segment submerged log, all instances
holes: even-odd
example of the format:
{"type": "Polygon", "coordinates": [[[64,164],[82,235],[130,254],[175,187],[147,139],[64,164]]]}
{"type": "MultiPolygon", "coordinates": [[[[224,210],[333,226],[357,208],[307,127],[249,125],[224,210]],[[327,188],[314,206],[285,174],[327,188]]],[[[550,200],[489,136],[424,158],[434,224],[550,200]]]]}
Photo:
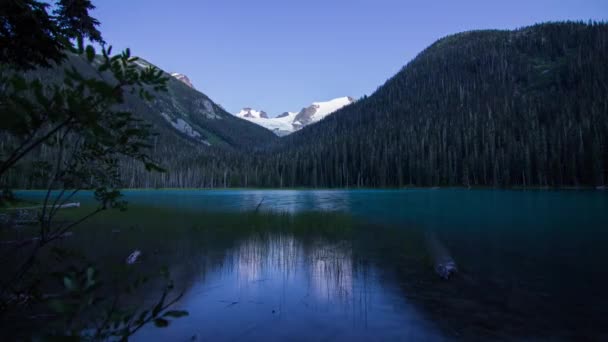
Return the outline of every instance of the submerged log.
{"type": "Polygon", "coordinates": [[[57,208],[63,209],[72,208],[76,208],[80,207],[80,202],[75,202],[73,203],[68,203],[58,206],[57,208]]]}
{"type": "MultiPolygon", "coordinates": [[[[29,238],[17,240],[14,240],[0,241],[0,245],[13,245],[24,246],[26,245],[40,240],[41,239],[38,235],[38,237],[29,238]]],[[[73,232],[69,231],[52,237],[54,239],[62,239],[67,238],[73,236],[73,232]]]]}
{"type": "Polygon", "coordinates": [[[139,250],[134,250],[126,259],[126,264],[130,265],[135,264],[138,260],[141,254],[141,251],[139,250]]]}
{"type": "Polygon", "coordinates": [[[265,197],[262,197],[261,201],[258,204],[255,209],[256,214],[257,213],[262,205],[264,201],[265,197]]]}
{"type": "MultiPolygon", "coordinates": [[[[74,202],[72,203],[68,203],[60,205],[55,206],[49,205],[45,207],[49,208],[54,208],[63,209],[72,208],[76,208],[80,207],[80,202],[74,202]]],[[[32,206],[28,207],[25,207],[9,208],[6,210],[12,210],[16,211],[25,210],[31,210],[42,209],[46,206],[32,206]]]]}
{"type": "MultiPolygon", "coordinates": [[[[25,207],[7,208],[5,212],[0,213],[0,226],[11,228],[17,228],[25,226],[38,224],[40,221],[40,210],[46,206],[30,206],[31,207],[25,207]]],[[[80,202],[75,202],[73,203],[68,203],[56,206],[47,206],[47,208],[61,209],[76,208],[80,207],[80,202]]]]}
{"type": "Polygon", "coordinates": [[[426,241],[427,247],[433,263],[433,267],[436,273],[443,279],[447,280],[454,274],[458,271],[457,265],[448,250],[442,242],[437,237],[436,233],[432,232],[427,232],[426,237],[426,241]]]}

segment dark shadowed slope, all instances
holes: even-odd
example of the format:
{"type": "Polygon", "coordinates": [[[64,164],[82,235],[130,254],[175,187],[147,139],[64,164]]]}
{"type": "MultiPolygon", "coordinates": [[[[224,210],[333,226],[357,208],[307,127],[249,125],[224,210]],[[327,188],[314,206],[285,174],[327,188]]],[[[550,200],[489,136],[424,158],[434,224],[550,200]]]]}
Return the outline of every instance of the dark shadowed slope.
{"type": "Polygon", "coordinates": [[[341,110],[322,121],[283,139],[268,163],[282,166],[272,170],[276,185],[341,187],[348,186],[467,185],[509,186],[520,185],[558,186],[573,185],[605,185],[608,179],[608,24],[548,23],[511,31],[474,31],[453,35],[437,41],[390,79],[371,96],[341,110]]]}
{"type": "MultiPolygon", "coordinates": [[[[135,116],[152,125],[152,131],[158,133],[151,142],[153,146],[150,153],[168,172],[162,174],[146,172],[143,167],[132,162],[122,161],[122,173],[125,187],[198,186],[217,186],[223,183],[223,178],[226,171],[226,164],[242,153],[248,153],[272,142],[278,139],[273,133],[257,125],[231,115],[204,94],[188,86],[181,81],[166,74],[169,79],[167,83],[168,92],[154,93],[155,97],[151,102],[144,101],[135,94],[126,94],[124,107],[135,114],[135,116]]],[[[70,56],[66,64],[62,67],[31,72],[28,77],[41,79],[44,84],[61,83],[63,67],[72,65],[86,77],[108,77],[98,73],[95,68],[78,56],[70,56]]],[[[44,185],[37,183],[37,177],[29,173],[27,162],[7,176],[7,183],[19,188],[36,188],[44,185]]],[[[48,149],[43,147],[33,153],[31,159],[39,159],[52,158],[48,149]]],[[[147,67],[151,64],[140,58],[136,63],[143,67],[147,67]]]]}

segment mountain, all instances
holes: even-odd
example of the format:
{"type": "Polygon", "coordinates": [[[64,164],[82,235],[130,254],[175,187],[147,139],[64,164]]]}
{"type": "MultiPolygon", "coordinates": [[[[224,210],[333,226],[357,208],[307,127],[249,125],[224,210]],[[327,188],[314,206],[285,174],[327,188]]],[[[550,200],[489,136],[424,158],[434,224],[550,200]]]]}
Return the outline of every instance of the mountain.
{"type": "Polygon", "coordinates": [[[515,30],[490,30],[465,32],[440,39],[421,53],[373,94],[337,111],[328,118],[283,138],[264,158],[274,186],[347,187],[383,187],[457,185],[466,186],[601,186],[608,183],[608,65],[608,23],[565,23],[540,24],[515,30]]]}
{"type": "MultiPolygon", "coordinates": [[[[225,111],[204,94],[187,85],[187,76],[181,77],[169,77],[167,92],[156,93],[153,102],[144,102],[135,96],[128,97],[126,102],[128,106],[145,120],[156,124],[155,128],[166,133],[178,134],[193,141],[201,143],[206,146],[216,146],[241,149],[246,149],[261,143],[269,142],[275,138],[265,130],[261,129],[257,126],[236,118],[225,111]]],[[[154,65],[140,58],[136,63],[143,68],[154,65]]],[[[82,67],[87,67],[86,63],[82,67]]]]}
{"type": "Polygon", "coordinates": [[[194,87],[190,80],[186,75],[179,73],[173,73],[170,75],[186,84],[191,88],[195,88],[194,87]]]}
{"type": "MultiPolygon", "coordinates": [[[[122,161],[123,187],[360,187],[461,186],[522,187],[535,186],[605,186],[608,182],[608,49],[608,23],[541,23],[515,30],[490,30],[463,32],[440,39],[419,54],[372,94],[342,108],[327,116],[341,102],[316,103],[296,113],[285,113],[276,118],[264,118],[261,111],[244,111],[241,118],[228,113],[206,96],[173,77],[168,81],[169,92],[159,94],[151,104],[127,95],[126,106],[145,121],[150,122],[158,133],[151,152],[169,172],[161,173],[146,173],[141,166],[122,161]],[[274,120],[277,129],[293,133],[281,138],[251,121],[274,120]],[[302,123],[303,128],[294,127],[295,120],[302,123]]],[[[11,183],[20,188],[36,187],[35,179],[17,172],[11,175],[11,183]]],[[[82,60],[71,59],[76,68],[95,74],[91,67],[82,60]]]]}
{"type": "Polygon", "coordinates": [[[264,111],[259,111],[249,108],[242,109],[236,116],[242,118],[266,128],[270,130],[279,136],[284,136],[294,132],[306,126],[319,121],[341,108],[355,102],[351,97],[342,97],[323,102],[315,102],[309,106],[304,108],[299,112],[285,112],[273,118],[269,118],[264,111]]]}
{"type": "MultiPolygon", "coordinates": [[[[181,79],[166,73],[168,77],[167,92],[157,92],[153,101],[149,102],[141,100],[137,94],[126,93],[124,107],[137,117],[152,125],[152,131],[156,133],[150,153],[168,172],[163,174],[146,172],[142,166],[123,161],[124,187],[154,187],[161,186],[180,187],[189,185],[202,186],[213,186],[226,172],[226,165],[240,153],[249,153],[278,139],[274,134],[259,126],[238,118],[228,113],[204,94],[191,87],[181,79]]],[[[85,59],[75,55],[70,55],[63,66],[74,66],[84,77],[108,78],[104,74],[100,74],[85,59]]],[[[46,83],[61,81],[62,68],[36,70],[29,73],[28,77],[41,79],[46,83]]],[[[16,172],[9,175],[7,181],[19,188],[27,188],[40,186],[16,172]]],[[[136,63],[143,68],[151,66],[150,62],[140,58],[136,63]]]]}

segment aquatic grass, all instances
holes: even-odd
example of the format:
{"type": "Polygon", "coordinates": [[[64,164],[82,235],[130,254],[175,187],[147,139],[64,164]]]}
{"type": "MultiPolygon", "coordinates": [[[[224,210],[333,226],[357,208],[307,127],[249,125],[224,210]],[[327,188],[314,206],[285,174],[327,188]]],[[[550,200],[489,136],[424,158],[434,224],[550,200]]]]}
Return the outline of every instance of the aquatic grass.
{"type": "MultiPolygon", "coordinates": [[[[345,213],[320,211],[292,213],[264,211],[214,212],[169,209],[144,206],[130,206],[127,211],[110,210],[102,212],[74,228],[70,237],[57,242],[62,247],[81,251],[90,259],[106,265],[122,265],[126,257],[135,249],[142,250],[144,263],[153,257],[155,265],[170,264],[171,259],[187,258],[189,253],[198,250],[222,250],[230,248],[239,242],[255,236],[285,235],[308,241],[321,238],[330,241],[350,240],[359,222],[345,213]]],[[[75,220],[92,211],[95,207],[85,206],[78,208],[61,210],[57,217],[57,221],[70,221],[75,220]]],[[[21,238],[34,237],[38,234],[38,226],[19,228],[18,234],[21,238]]],[[[14,238],[15,231],[0,236],[4,240],[14,238]]]]}
{"type": "MultiPolygon", "coordinates": [[[[346,213],[323,211],[314,211],[293,213],[269,211],[237,211],[233,212],[180,210],[145,206],[129,206],[128,210],[124,211],[110,210],[99,214],[83,224],[79,229],[87,230],[96,229],[109,230],[122,229],[143,229],[148,233],[156,232],[176,234],[182,231],[214,231],[222,233],[270,232],[281,232],[302,235],[313,233],[324,233],[330,236],[338,237],[348,235],[357,223],[356,219],[346,213]]],[[[59,214],[58,219],[68,220],[77,218],[92,210],[92,207],[83,206],[77,209],[64,210],[59,214]]]]}
{"type": "MultiPolygon", "coordinates": [[[[61,248],[82,252],[84,257],[94,263],[108,283],[123,287],[127,282],[129,271],[135,270],[142,274],[153,274],[164,266],[168,266],[177,284],[187,286],[197,277],[204,276],[206,268],[224,263],[226,255],[248,241],[275,241],[279,239],[297,241],[312,258],[332,258],[335,254],[319,253],[319,246],[329,246],[333,249],[348,251],[348,256],[358,261],[364,260],[384,264],[384,268],[391,268],[400,273],[421,269],[412,265],[419,262],[424,252],[424,246],[416,229],[383,225],[374,225],[346,213],[329,211],[286,212],[249,210],[228,212],[202,211],[138,205],[130,205],[127,211],[110,210],[102,212],[74,228],[72,236],[57,242],[61,248]],[[137,264],[133,266],[125,266],[125,258],[135,250],[140,250],[142,254],[137,264]]],[[[74,220],[93,210],[92,206],[85,205],[79,208],[60,210],[57,220],[74,220]]],[[[255,253],[271,253],[271,243],[259,243],[260,250],[255,253]]],[[[36,227],[22,229],[36,235],[36,227]]]]}

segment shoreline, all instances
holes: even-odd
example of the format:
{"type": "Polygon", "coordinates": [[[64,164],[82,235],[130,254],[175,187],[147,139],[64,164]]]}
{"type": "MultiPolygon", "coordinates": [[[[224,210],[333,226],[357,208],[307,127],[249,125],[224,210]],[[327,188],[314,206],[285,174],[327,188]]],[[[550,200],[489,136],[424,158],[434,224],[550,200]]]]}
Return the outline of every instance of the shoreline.
{"type": "MultiPolygon", "coordinates": [[[[556,187],[534,186],[526,187],[522,186],[504,187],[478,186],[474,187],[454,186],[419,186],[408,186],[406,187],[390,187],[384,188],[366,187],[328,188],[324,187],[316,188],[304,187],[282,188],[235,187],[233,188],[198,188],[188,187],[180,188],[176,187],[158,188],[119,188],[118,191],[165,191],[169,190],[174,191],[393,191],[416,190],[500,190],[507,191],[511,190],[524,191],[528,190],[535,191],[590,191],[604,191],[608,190],[608,186],[574,186],[556,187]]],[[[47,189],[12,189],[12,191],[26,192],[43,191],[47,191],[47,189]]],[[[82,192],[88,192],[93,191],[93,189],[83,189],[82,192]]],[[[60,189],[54,189],[53,191],[62,190],[60,189]]]]}

